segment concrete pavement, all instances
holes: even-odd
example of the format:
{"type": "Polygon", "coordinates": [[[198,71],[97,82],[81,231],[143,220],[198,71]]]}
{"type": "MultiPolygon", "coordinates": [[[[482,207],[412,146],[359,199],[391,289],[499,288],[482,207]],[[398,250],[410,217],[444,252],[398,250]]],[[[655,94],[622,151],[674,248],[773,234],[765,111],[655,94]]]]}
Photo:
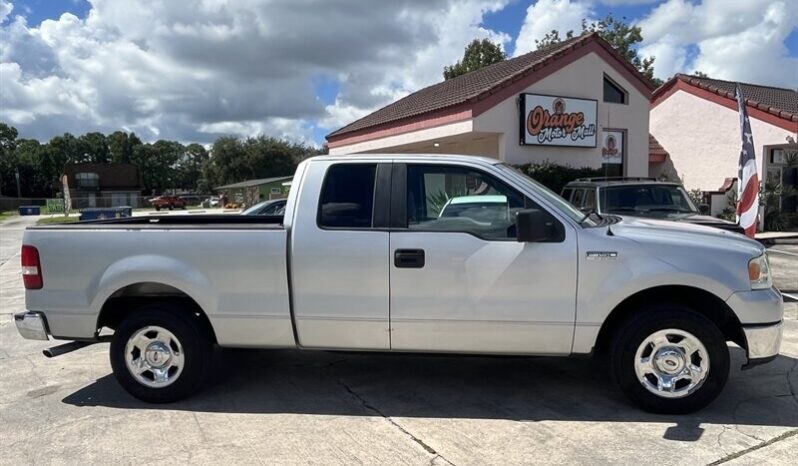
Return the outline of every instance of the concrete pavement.
{"type": "Polygon", "coordinates": [[[798,304],[788,305],[783,353],[774,363],[741,372],[742,351],[732,347],[733,365],[730,381],[718,400],[702,412],[687,416],[665,416],[646,414],[630,406],[593,361],[586,359],[469,357],[343,354],[318,352],[219,350],[215,353],[214,374],[207,390],[190,400],[168,405],[146,405],[126,395],[110,374],[106,345],[97,345],[53,359],[45,359],[39,351],[54,343],[27,341],[18,336],[9,315],[24,308],[19,270],[19,243],[23,226],[36,221],[21,217],[0,225],[0,438],[0,464],[77,463],[158,464],[418,464],[591,464],[612,463],[707,464],[720,461],[732,464],[793,464],[798,444],[798,304]]]}

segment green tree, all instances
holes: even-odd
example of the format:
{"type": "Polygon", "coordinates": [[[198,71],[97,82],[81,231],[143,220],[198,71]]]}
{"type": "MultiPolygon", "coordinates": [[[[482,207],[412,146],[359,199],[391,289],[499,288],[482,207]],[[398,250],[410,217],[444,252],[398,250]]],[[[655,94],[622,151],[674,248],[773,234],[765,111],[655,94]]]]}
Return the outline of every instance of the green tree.
{"type": "Polygon", "coordinates": [[[177,169],[177,187],[186,190],[194,191],[199,189],[199,184],[202,177],[202,169],[209,159],[209,155],[206,149],[201,145],[196,143],[192,143],[185,147],[182,157],[178,160],[177,169]]]}
{"type": "Polygon", "coordinates": [[[29,139],[19,139],[15,151],[15,157],[20,176],[21,189],[23,197],[48,197],[52,195],[51,180],[44,177],[41,168],[41,164],[43,147],[37,140],[29,139]]]}
{"type": "Polygon", "coordinates": [[[16,186],[15,173],[17,164],[15,154],[18,133],[17,129],[4,123],[0,122],[0,194],[12,196],[16,196],[16,186]]]}
{"type": "Polygon", "coordinates": [[[705,73],[699,70],[695,70],[697,71],[694,71],[693,76],[701,78],[709,78],[709,76],[705,73]]]}
{"type": "Polygon", "coordinates": [[[84,154],[83,161],[95,163],[107,163],[111,161],[108,141],[106,136],[98,132],[92,132],[83,135],[78,138],[78,144],[81,150],[84,154]]]}
{"type": "Polygon", "coordinates": [[[134,149],[143,143],[133,132],[129,134],[121,131],[116,131],[107,137],[109,148],[110,158],[113,163],[130,163],[133,159],[134,149]]]}
{"type": "Polygon", "coordinates": [[[500,45],[492,42],[488,39],[474,39],[465,49],[462,60],[453,65],[444,67],[443,74],[445,81],[489,65],[505,60],[506,56],[500,45]]]}
{"type": "MultiPolygon", "coordinates": [[[[653,65],[656,57],[641,57],[636,48],[643,40],[641,27],[637,26],[630,26],[626,21],[625,16],[618,19],[609,14],[604,19],[594,22],[582,21],[582,34],[596,32],[605,40],[625,59],[630,63],[655,86],[661,85],[662,81],[654,76],[654,70],[653,65]]],[[[565,33],[565,37],[561,39],[559,31],[553,30],[536,42],[538,50],[557,44],[574,36],[574,31],[570,30],[565,33]]]]}

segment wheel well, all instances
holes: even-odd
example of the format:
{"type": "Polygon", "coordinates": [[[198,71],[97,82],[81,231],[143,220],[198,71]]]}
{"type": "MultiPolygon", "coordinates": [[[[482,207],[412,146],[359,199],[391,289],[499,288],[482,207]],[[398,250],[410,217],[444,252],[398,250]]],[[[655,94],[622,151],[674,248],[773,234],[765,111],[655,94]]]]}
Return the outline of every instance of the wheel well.
{"type": "Polygon", "coordinates": [[[195,300],[181,290],[168,285],[152,282],[143,282],[129,285],[118,290],[111,295],[103,305],[98,318],[97,326],[98,332],[104,327],[115,329],[129,314],[142,307],[147,305],[167,302],[175,305],[180,309],[198,319],[206,328],[216,344],[216,337],[208,316],[195,300]]]}
{"type": "Polygon", "coordinates": [[[593,352],[600,353],[606,352],[616,331],[642,307],[649,304],[656,303],[678,304],[688,307],[710,319],[720,329],[727,341],[731,341],[744,348],[747,346],[740,321],[731,309],[724,301],[708,291],[693,287],[672,285],[656,287],[644,290],[630,296],[614,308],[602,325],[593,352]]]}

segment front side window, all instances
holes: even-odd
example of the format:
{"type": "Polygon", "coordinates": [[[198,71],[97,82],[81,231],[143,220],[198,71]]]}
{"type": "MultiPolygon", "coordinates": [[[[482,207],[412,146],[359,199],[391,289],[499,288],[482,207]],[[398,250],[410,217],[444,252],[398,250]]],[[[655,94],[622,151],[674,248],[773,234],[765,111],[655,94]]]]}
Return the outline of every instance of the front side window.
{"type": "Polygon", "coordinates": [[[575,207],[580,208],[582,204],[584,191],[583,189],[576,189],[573,196],[572,203],[575,207]]]}
{"type": "Polygon", "coordinates": [[[332,166],[328,169],[323,186],[319,206],[318,221],[319,227],[336,228],[372,228],[376,164],[365,164],[341,163],[332,166]]]}
{"type": "Polygon", "coordinates": [[[466,232],[484,239],[507,239],[516,237],[516,213],[526,205],[524,196],[493,177],[478,171],[462,167],[423,165],[409,165],[407,169],[407,225],[410,230],[466,232]]]}
{"type": "Polygon", "coordinates": [[[590,188],[585,191],[585,195],[583,200],[582,209],[585,210],[596,209],[596,194],[595,189],[590,188]]]}

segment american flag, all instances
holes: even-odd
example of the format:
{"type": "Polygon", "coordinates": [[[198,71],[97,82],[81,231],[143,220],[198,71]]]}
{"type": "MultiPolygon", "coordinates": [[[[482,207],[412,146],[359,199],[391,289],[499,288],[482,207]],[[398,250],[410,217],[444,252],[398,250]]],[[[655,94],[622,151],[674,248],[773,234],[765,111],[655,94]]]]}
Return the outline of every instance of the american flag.
{"type": "Polygon", "coordinates": [[[737,215],[740,226],[745,229],[745,234],[752,238],[756,234],[759,200],[759,184],[755,154],[750,123],[741,89],[738,83],[736,90],[736,97],[738,105],[742,138],[742,146],[739,158],[738,169],[739,173],[737,189],[738,194],[737,215]]]}

